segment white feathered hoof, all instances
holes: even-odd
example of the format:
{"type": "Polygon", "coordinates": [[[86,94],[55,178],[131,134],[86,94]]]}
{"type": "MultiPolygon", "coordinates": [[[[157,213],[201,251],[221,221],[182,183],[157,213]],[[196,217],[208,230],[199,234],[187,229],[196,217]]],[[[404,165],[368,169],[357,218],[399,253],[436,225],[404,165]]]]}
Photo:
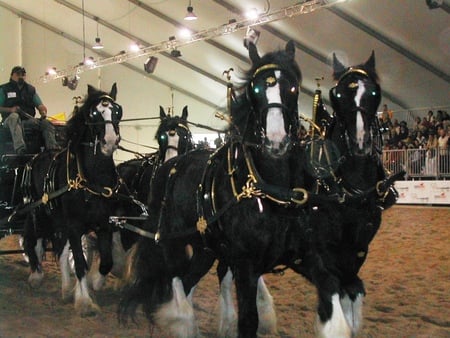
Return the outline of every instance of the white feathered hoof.
{"type": "Polygon", "coordinates": [[[75,310],[80,316],[81,317],[91,317],[95,316],[101,312],[101,308],[90,299],[84,298],[80,299],[75,302],[75,310]]]}
{"type": "Polygon", "coordinates": [[[330,319],[326,322],[322,322],[317,314],[315,326],[317,338],[352,338],[352,332],[350,326],[349,326],[345,317],[340,303],[338,294],[334,294],[331,298],[332,308],[332,315],[330,319]]]}
{"type": "Polygon", "coordinates": [[[199,337],[198,327],[195,321],[195,317],[193,309],[189,303],[184,292],[181,280],[178,278],[174,278],[172,282],[173,298],[170,302],[162,305],[154,315],[155,322],[158,327],[169,334],[170,337],[183,338],[188,338],[199,337]]]}
{"type": "Polygon", "coordinates": [[[93,272],[91,276],[90,274],[90,285],[91,285],[93,290],[96,291],[102,290],[105,286],[106,282],[106,277],[99,272],[97,270],[94,274],[93,272]]]}
{"type": "Polygon", "coordinates": [[[262,277],[260,277],[258,281],[257,298],[257,306],[259,323],[257,332],[258,336],[265,337],[263,336],[272,337],[278,335],[277,326],[277,320],[273,301],[273,297],[270,295],[269,291],[266,286],[262,277]]]}
{"type": "Polygon", "coordinates": [[[43,272],[36,271],[31,273],[28,279],[28,282],[32,288],[38,288],[42,285],[44,274],[43,272]]]}

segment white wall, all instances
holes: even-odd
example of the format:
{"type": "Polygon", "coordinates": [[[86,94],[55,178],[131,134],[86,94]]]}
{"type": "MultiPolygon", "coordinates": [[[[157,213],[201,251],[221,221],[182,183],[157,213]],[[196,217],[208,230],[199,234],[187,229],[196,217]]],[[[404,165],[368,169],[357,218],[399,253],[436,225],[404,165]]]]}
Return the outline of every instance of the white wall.
{"type": "Polygon", "coordinates": [[[21,46],[22,44],[20,31],[21,27],[20,23],[21,19],[1,7],[0,8],[0,84],[8,82],[11,69],[16,65],[21,64],[21,46]]]}
{"type": "MultiPolygon", "coordinates": [[[[120,64],[113,65],[85,72],[80,75],[79,83],[75,91],[62,86],[60,80],[55,80],[44,83],[38,79],[44,74],[48,67],[53,66],[59,69],[66,69],[79,63],[83,58],[83,47],[27,20],[22,20],[10,12],[0,8],[0,43],[1,49],[0,58],[0,69],[3,83],[8,81],[12,67],[21,64],[27,69],[27,81],[36,87],[39,95],[48,108],[49,116],[63,112],[69,117],[74,105],[73,97],[86,94],[88,84],[109,91],[113,83],[117,81],[118,91],[117,102],[123,106],[124,114],[124,119],[130,118],[159,117],[159,105],[163,106],[167,110],[173,103],[175,115],[180,115],[183,107],[188,104],[190,121],[210,126],[222,125],[214,116],[212,108],[178,92],[172,92],[170,88],[138,72],[132,70],[120,64]]],[[[152,152],[153,150],[126,142],[128,141],[156,147],[157,143],[154,137],[159,120],[121,123],[121,132],[123,140],[121,145],[134,151],[145,152],[152,152]]],[[[122,161],[134,156],[129,153],[118,151],[115,155],[116,161],[122,161]]],[[[208,133],[208,131],[192,127],[192,132],[208,133]]],[[[97,57],[92,50],[87,50],[86,55],[97,57]]]]}

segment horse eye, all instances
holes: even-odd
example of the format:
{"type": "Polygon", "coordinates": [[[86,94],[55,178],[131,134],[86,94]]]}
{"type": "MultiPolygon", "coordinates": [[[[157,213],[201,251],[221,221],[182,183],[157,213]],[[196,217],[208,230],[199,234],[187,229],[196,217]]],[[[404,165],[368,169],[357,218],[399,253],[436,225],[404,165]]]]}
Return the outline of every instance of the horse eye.
{"type": "Polygon", "coordinates": [[[296,93],[297,88],[294,86],[292,88],[291,86],[290,92],[292,93],[296,93]]]}
{"type": "Polygon", "coordinates": [[[254,93],[258,94],[260,92],[260,88],[258,87],[254,87],[254,93]]]}
{"type": "Polygon", "coordinates": [[[337,98],[341,98],[341,94],[339,93],[337,93],[336,96],[337,98]]]}
{"type": "Polygon", "coordinates": [[[375,96],[377,95],[377,92],[376,91],[372,91],[372,95],[375,96]]]}

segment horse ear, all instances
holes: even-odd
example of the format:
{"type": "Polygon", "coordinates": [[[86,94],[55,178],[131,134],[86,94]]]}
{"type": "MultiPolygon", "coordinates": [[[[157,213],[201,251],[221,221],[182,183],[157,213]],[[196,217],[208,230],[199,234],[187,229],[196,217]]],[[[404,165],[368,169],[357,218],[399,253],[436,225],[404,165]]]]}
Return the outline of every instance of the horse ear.
{"type": "Polygon", "coordinates": [[[98,91],[92,86],[88,84],[88,96],[91,96],[92,95],[96,92],[98,91]]]}
{"type": "Polygon", "coordinates": [[[250,60],[251,60],[253,64],[256,64],[260,59],[260,57],[257,50],[256,45],[251,42],[248,43],[248,48],[250,60]]]}
{"type": "Polygon", "coordinates": [[[373,71],[375,71],[375,57],[374,50],[372,50],[371,56],[369,58],[366,62],[365,64],[365,68],[369,69],[373,71]]]}
{"type": "Polygon", "coordinates": [[[336,54],[334,52],[333,54],[333,72],[334,74],[338,74],[343,72],[347,69],[346,68],[337,58],[336,54]]]}
{"type": "Polygon", "coordinates": [[[164,119],[167,115],[166,114],[163,107],[160,105],[160,119],[164,119]]]}
{"type": "Polygon", "coordinates": [[[285,50],[288,55],[291,59],[294,59],[295,55],[295,44],[293,40],[289,40],[286,45],[285,50]]]}
{"type": "Polygon", "coordinates": [[[188,114],[188,107],[187,105],[185,106],[184,107],[182,111],[182,115],[181,117],[183,120],[187,120],[188,114]]]}
{"type": "Polygon", "coordinates": [[[117,92],[117,86],[115,82],[112,86],[109,96],[113,98],[114,102],[116,100],[117,92]]]}

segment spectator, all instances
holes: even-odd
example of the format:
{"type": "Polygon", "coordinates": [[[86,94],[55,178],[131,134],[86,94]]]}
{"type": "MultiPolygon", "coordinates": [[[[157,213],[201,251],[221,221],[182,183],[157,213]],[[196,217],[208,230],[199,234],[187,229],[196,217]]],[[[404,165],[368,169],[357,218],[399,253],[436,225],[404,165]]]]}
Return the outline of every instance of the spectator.
{"type": "Polygon", "coordinates": [[[9,128],[12,136],[14,149],[17,154],[22,154],[26,153],[26,146],[23,134],[23,126],[33,129],[39,130],[42,134],[45,142],[46,149],[55,149],[58,147],[55,139],[55,130],[53,125],[45,119],[47,115],[47,108],[42,102],[36,91],[35,87],[25,82],[26,72],[24,68],[20,66],[16,66],[11,70],[10,81],[0,86],[0,110],[3,120],[3,124],[9,128]],[[42,119],[35,119],[35,107],[39,110],[42,119]]]}
{"type": "Polygon", "coordinates": [[[438,143],[437,142],[436,133],[433,127],[429,132],[428,139],[426,146],[425,172],[426,175],[435,175],[436,173],[436,155],[438,143]]]}
{"type": "Polygon", "coordinates": [[[438,130],[438,134],[439,136],[437,141],[439,152],[439,168],[441,173],[443,173],[448,172],[449,168],[448,169],[449,153],[449,136],[446,131],[443,127],[439,127],[438,130]]]}

